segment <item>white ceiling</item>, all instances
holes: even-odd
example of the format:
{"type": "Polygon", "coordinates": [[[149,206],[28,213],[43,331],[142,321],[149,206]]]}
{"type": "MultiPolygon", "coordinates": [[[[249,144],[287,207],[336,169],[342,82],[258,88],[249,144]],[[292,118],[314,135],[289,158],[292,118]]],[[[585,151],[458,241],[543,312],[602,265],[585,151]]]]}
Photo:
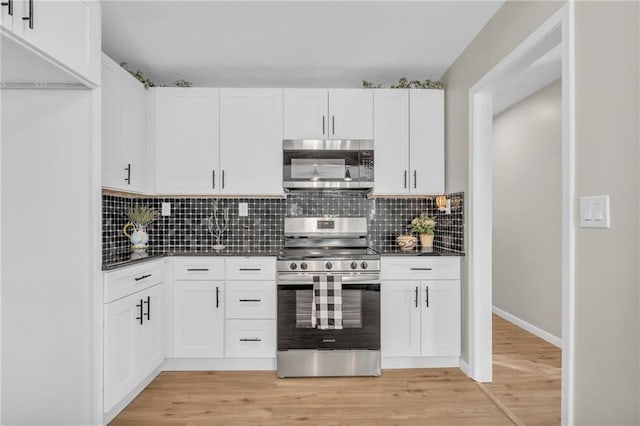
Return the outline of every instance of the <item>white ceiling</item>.
{"type": "Polygon", "coordinates": [[[119,1],[107,0],[103,3],[103,50],[115,60],[128,62],[131,68],[141,70],[157,83],[170,83],[178,79],[186,79],[198,86],[235,87],[359,87],[363,79],[388,86],[404,76],[410,79],[439,79],[502,4],[504,0],[490,1],[200,1],[119,1]]]}

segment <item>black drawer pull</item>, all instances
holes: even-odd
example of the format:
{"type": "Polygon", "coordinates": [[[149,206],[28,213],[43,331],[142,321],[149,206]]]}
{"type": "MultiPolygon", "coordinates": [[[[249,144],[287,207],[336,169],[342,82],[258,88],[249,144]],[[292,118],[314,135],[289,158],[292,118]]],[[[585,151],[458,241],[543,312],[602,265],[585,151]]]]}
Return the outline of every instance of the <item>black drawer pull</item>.
{"type": "Polygon", "coordinates": [[[187,271],[190,272],[199,272],[197,271],[204,272],[209,271],[209,268],[188,268],[187,271]]]}
{"type": "Polygon", "coordinates": [[[219,292],[220,294],[219,288],[220,287],[216,286],[216,308],[219,308],[219,292]]]}
{"type": "Polygon", "coordinates": [[[147,320],[150,320],[150,305],[151,307],[150,300],[151,302],[150,296],[148,296],[146,301],[142,302],[147,304],[147,312],[143,314],[145,315],[147,320]]]}
{"type": "MultiPolygon", "coordinates": [[[[12,16],[13,14],[13,1],[15,0],[9,0],[6,2],[2,2],[1,5],[3,6],[7,6],[8,8],[8,15],[12,16]]],[[[323,133],[324,135],[324,132],[323,133]]]]}
{"type": "Polygon", "coordinates": [[[433,269],[431,268],[424,268],[416,267],[412,267],[411,270],[414,271],[430,271],[433,269]]]}
{"type": "Polygon", "coordinates": [[[259,342],[262,340],[258,338],[240,338],[242,339],[238,339],[242,342],[259,342]]]}
{"type": "Polygon", "coordinates": [[[139,320],[139,324],[143,325],[143,301],[144,300],[140,299],[140,303],[135,305],[137,306],[135,307],[139,308],[139,316],[136,317],[136,320],[139,320]]]}
{"type": "Polygon", "coordinates": [[[129,163],[127,167],[124,169],[127,173],[127,177],[124,179],[127,183],[129,186],[131,183],[131,164],[129,163]]]}
{"type": "Polygon", "coordinates": [[[430,287],[426,286],[426,306],[428,309],[429,305],[429,288],[430,287]]]}
{"type": "Polygon", "coordinates": [[[239,271],[261,271],[261,268],[239,268],[239,271]]]}
{"type": "Polygon", "coordinates": [[[153,275],[151,274],[147,274],[137,277],[134,278],[135,281],[139,281],[150,277],[153,275]]]}
{"type": "Polygon", "coordinates": [[[35,0],[29,0],[28,7],[29,15],[25,17],[22,18],[23,21],[28,21],[28,25],[30,29],[34,29],[34,8],[33,1],[35,0]]]}
{"type": "Polygon", "coordinates": [[[261,302],[261,299],[239,299],[239,302],[261,302]]]}
{"type": "Polygon", "coordinates": [[[417,286],[416,285],[415,292],[415,306],[417,309],[418,305],[419,291],[419,287],[417,286]]]}

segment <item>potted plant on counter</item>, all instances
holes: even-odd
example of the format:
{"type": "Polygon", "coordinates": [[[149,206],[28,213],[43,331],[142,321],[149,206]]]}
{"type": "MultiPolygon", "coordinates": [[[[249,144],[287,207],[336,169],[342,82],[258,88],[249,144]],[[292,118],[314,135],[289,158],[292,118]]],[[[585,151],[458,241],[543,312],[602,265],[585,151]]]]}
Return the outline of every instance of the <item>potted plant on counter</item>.
{"type": "Polygon", "coordinates": [[[423,213],[419,216],[415,218],[411,221],[410,227],[412,231],[419,234],[422,247],[424,248],[433,247],[434,231],[436,221],[432,218],[423,213]]]}
{"type": "Polygon", "coordinates": [[[123,232],[131,241],[133,251],[143,251],[147,250],[148,246],[149,237],[146,231],[147,226],[158,218],[158,211],[155,209],[148,206],[136,206],[128,209],[125,215],[128,221],[123,228],[123,232]],[[127,228],[133,228],[131,234],[127,233],[127,228]]]}

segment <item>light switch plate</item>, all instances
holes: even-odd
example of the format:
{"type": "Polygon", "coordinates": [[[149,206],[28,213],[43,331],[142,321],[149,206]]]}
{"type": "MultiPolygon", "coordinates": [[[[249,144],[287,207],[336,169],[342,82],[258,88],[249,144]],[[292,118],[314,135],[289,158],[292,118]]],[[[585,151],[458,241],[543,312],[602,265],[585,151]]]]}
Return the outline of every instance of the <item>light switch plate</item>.
{"type": "Polygon", "coordinates": [[[238,213],[240,217],[244,217],[248,216],[248,203],[244,202],[240,202],[242,203],[239,203],[239,213],[238,213]]]}
{"type": "Polygon", "coordinates": [[[610,204],[609,195],[602,195],[598,196],[594,196],[580,197],[580,227],[587,228],[610,228],[610,204]]]}
{"type": "Polygon", "coordinates": [[[164,216],[171,216],[171,203],[169,202],[162,202],[161,211],[161,215],[164,216]]]}

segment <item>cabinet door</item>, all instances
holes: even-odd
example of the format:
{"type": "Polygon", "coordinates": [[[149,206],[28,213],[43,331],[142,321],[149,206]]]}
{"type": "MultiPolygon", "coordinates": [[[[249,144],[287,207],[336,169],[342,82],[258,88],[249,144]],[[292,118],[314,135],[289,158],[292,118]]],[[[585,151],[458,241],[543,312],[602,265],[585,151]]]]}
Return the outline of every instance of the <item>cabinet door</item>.
{"type": "Polygon", "coordinates": [[[460,356],[460,325],[460,280],[443,281],[424,281],[421,286],[422,300],[422,356],[460,356]]]}
{"type": "Polygon", "coordinates": [[[136,366],[136,351],[142,325],[140,321],[140,307],[142,296],[135,294],[105,305],[104,312],[104,412],[108,411],[138,384],[138,376],[136,366]]]}
{"type": "Polygon", "coordinates": [[[161,194],[204,194],[219,193],[220,177],[217,171],[219,166],[219,89],[195,88],[158,88],[153,91],[156,97],[155,136],[156,173],[156,191],[161,194]]]}
{"type": "Polygon", "coordinates": [[[141,83],[131,76],[125,70],[121,68],[121,101],[119,110],[121,119],[120,129],[122,152],[121,151],[123,167],[129,169],[123,173],[129,174],[130,179],[123,181],[125,185],[124,189],[134,192],[141,192],[145,191],[146,175],[146,161],[147,157],[146,148],[146,91],[141,83]]]}
{"type": "Polygon", "coordinates": [[[227,281],[226,290],[226,318],[231,319],[271,319],[275,318],[276,296],[276,286],[274,281],[227,281]]]}
{"type": "Polygon", "coordinates": [[[373,139],[373,91],[365,89],[333,89],[329,91],[329,111],[330,129],[329,138],[334,139],[373,139]]]}
{"type": "Polygon", "coordinates": [[[248,320],[228,320],[226,324],[226,356],[230,358],[274,358],[276,354],[276,327],[275,320],[248,320]]]}
{"type": "Polygon", "coordinates": [[[327,139],[329,131],[328,110],[328,91],[325,89],[284,89],[284,139],[327,139]]]}
{"type": "Polygon", "coordinates": [[[136,362],[140,381],[161,365],[164,359],[164,341],[163,337],[164,305],[164,285],[161,284],[153,287],[141,293],[143,304],[143,324],[140,330],[140,335],[137,342],[138,346],[137,354],[138,358],[136,362]]]}
{"type": "Polygon", "coordinates": [[[190,281],[174,281],[174,290],[173,339],[174,343],[173,352],[175,358],[214,358],[223,356],[223,344],[224,316],[223,305],[224,297],[223,290],[225,284],[221,281],[198,282],[190,281]]]}
{"type": "Polygon", "coordinates": [[[393,194],[407,194],[409,190],[409,91],[402,89],[381,89],[374,91],[374,112],[375,170],[375,176],[374,193],[386,195],[393,194]]]}
{"type": "Polygon", "coordinates": [[[47,0],[15,1],[13,32],[40,50],[78,73],[94,83],[98,83],[100,67],[100,5],[97,1],[79,0],[53,1],[47,0]],[[32,15],[33,28],[30,28],[29,21],[21,19],[32,15]]]}
{"type": "Polygon", "coordinates": [[[381,286],[381,349],[383,357],[397,357],[420,356],[420,299],[420,281],[382,281],[381,286]]]}
{"type": "Polygon", "coordinates": [[[409,130],[410,148],[410,165],[411,181],[410,192],[414,194],[432,195],[444,193],[444,90],[410,90],[410,126],[409,130]]]}
{"type": "Polygon", "coordinates": [[[222,187],[221,192],[225,194],[242,195],[283,195],[282,178],[282,169],[282,89],[220,89],[220,150],[222,187]]]}
{"type": "Polygon", "coordinates": [[[116,189],[125,189],[127,173],[125,169],[126,165],[122,159],[124,154],[121,141],[121,117],[120,113],[121,99],[121,66],[103,54],[102,63],[102,181],[103,186],[116,189]]]}

